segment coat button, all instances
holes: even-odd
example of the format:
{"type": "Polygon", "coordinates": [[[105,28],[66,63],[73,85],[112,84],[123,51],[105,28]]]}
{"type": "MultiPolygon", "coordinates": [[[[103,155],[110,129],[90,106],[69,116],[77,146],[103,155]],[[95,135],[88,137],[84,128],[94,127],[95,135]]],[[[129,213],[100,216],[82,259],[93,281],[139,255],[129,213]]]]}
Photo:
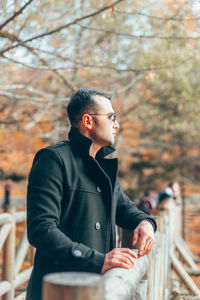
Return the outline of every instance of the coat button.
{"type": "Polygon", "coordinates": [[[100,223],[98,222],[96,222],[95,227],[96,230],[99,230],[101,227],[100,223]]]}
{"type": "Polygon", "coordinates": [[[98,185],[97,187],[97,190],[100,194],[101,190],[101,189],[98,185]]]}
{"type": "Polygon", "coordinates": [[[75,257],[81,257],[82,256],[82,252],[79,250],[74,250],[74,252],[73,252],[75,257]]]}

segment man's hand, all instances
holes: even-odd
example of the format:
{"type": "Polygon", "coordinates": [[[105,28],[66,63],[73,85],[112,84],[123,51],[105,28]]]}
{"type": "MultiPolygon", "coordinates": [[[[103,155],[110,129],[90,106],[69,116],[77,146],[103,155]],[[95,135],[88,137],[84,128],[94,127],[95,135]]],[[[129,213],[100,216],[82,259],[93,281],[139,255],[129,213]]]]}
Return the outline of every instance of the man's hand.
{"type": "Polygon", "coordinates": [[[112,268],[116,268],[116,267],[128,269],[132,268],[134,265],[134,260],[135,258],[136,260],[137,256],[131,249],[125,248],[115,248],[106,254],[106,256],[103,267],[102,266],[101,274],[103,274],[108,270],[112,268]]]}
{"type": "Polygon", "coordinates": [[[140,222],[138,226],[136,228],[133,233],[133,246],[137,244],[138,240],[139,242],[138,257],[140,257],[144,255],[149,253],[152,249],[154,242],[154,230],[152,225],[149,221],[143,220],[145,221],[140,222]]]}

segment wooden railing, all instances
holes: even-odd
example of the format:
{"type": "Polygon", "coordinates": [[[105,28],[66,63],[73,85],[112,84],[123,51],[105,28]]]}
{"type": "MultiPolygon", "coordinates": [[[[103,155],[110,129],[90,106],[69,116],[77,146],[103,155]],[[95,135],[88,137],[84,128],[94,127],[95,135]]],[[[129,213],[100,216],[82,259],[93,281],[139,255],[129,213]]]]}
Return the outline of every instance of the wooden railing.
{"type": "Polygon", "coordinates": [[[3,300],[14,300],[14,295],[15,289],[22,284],[28,281],[32,268],[32,266],[20,272],[22,265],[27,254],[28,249],[30,245],[27,240],[26,227],[23,233],[18,247],[16,247],[16,226],[18,223],[26,221],[26,215],[25,211],[15,212],[15,208],[8,208],[6,212],[0,214],[0,250],[3,249],[2,266],[2,280],[0,283],[0,294],[3,300]]]}
{"type": "MultiPolygon", "coordinates": [[[[172,284],[179,281],[179,287],[176,288],[179,295],[186,287],[188,291],[184,297],[184,299],[196,299],[200,300],[200,290],[194,282],[190,276],[189,272],[187,270],[189,266],[193,270],[200,270],[196,264],[196,262],[200,259],[192,253],[189,249],[185,241],[181,237],[182,231],[182,227],[187,225],[182,223],[182,208],[180,204],[176,204],[175,200],[170,198],[163,201],[160,205],[157,211],[157,215],[166,217],[168,218],[167,234],[166,238],[168,239],[168,254],[167,252],[168,260],[168,273],[167,286],[168,284],[167,292],[170,296],[171,291],[176,289],[172,284]]],[[[164,299],[166,299],[166,293],[164,299]]]]}
{"type": "MultiPolygon", "coordinates": [[[[140,300],[138,299],[159,300],[164,299],[159,296],[163,294],[164,278],[167,272],[164,273],[164,256],[160,253],[166,248],[161,244],[164,240],[161,234],[157,233],[154,247],[150,255],[142,257],[136,260],[133,268],[128,270],[121,268],[117,268],[111,269],[104,274],[103,276],[86,273],[58,273],[46,275],[44,278],[43,291],[43,300],[55,300],[53,299],[62,300],[66,299],[81,300],[114,300],[140,300]],[[161,284],[160,276],[162,276],[162,280],[163,284],[161,284]]],[[[126,238],[123,242],[126,247],[127,245],[127,241],[128,231],[125,232],[126,238]]],[[[138,250],[132,250],[136,252],[138,250]]]]}
{"type": "MultiPolygon", "coordinates": [[[[65,299],[80,300],[136,300],[167,300],[171,299],[171,292],[173,289],[173,283],[177,279],[184,283],[188,290],[188,295],[185,299],[200,299],[200,290],[193,281],[187,271],[189,265],[189,271],[193,270],[197,272],[198,268],[194,260],[195,258],[181,237],[182,227],[182,217],[181,205],[176,203],[174,199],[166,199],[154,213],[154,217],[158,226],[158,230],[156,234],[156,240],[153,249],[149,255],[137,259],[133,268],[129,270],[118,268],[112,269],[106,272],[103,276],[85,273],[58,273],[45,275],[43,285],[43,300],[61,300],[65,299]]],[[[122,240],[122,247],[131,247],[132,237],[132,232],[128,231],[123,231],[122,240]]]]}
{"type": "MultiPolygon", "coordinates": [[[[192,274],[200,274],[199,269],[196,264],[196,258],[191,252],[181,237],[182,228],[181,211],[181,206],[176,204],[173,199],[166,199],[154,213],[154,217],[158,226],[155,243],[151,253],[136,260],[133,268],[129,270],[118,268],[112,269],[106,272],[103,276],[95,274],[83,273],[61,273],[49,274],[44,277],[43,286],[43,300],[62,300],[66,299],[79,300],[153,300],[169,300],[173,289],[173,282],[178,279],[187,287],[189,297],[183,299],[200,299],[200,291],[189,275],[192,274]]],[[[28,280],[32,266],[21,272],[20,271],[29,246],[26,236],[26,228],[16,251],[15,249],[16,223],[25,221],[26,217],[25,212],[15,212],[11,209],[7,212],[0,214],[0,250],[3,246],[3,251],[2,282],[0,282],[0,294],[3,300],[14,300],[14,289],[28,280]]],[[[131,248],[133,233],[129,231],[124,230],[122,236],[122,247],[127,247],[131,248]]],[[[137,248],[132,250],[137,252],[137,248]]]]}

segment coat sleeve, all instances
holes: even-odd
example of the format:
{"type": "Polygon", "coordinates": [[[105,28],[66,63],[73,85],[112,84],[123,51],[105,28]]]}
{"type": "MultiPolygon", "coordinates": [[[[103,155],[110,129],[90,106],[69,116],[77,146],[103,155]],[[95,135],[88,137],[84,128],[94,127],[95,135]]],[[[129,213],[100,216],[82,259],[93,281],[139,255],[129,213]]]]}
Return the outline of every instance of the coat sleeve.
{"type": "Polygon", "coordinates": [[[153,218],[146,214],[142,211],[138,209],[137,208],[134,202],[130,200],[128,196],[122,191],[119,185],[117,185],[118,200],[117,204],[116,217],[116,224],[121,227],[125,229],[133,230],[137,227],[140,222],[144,220],[148,220],[152,225],[154,229],[155,232],[157,227],[156,223],[153,218]]]}
{"type": "Polygon", "coordinates": [[[61,210],[61,204],[63,197],[63,185],[64,181],[63,176],[63,164],[59,154],[54,151],[46,149],[42,149],[36,154],[31,171],[29,175],[27,198],[27,218],[28,238],[30,243],[46,256],[50,257],[54,263],[58,265],[79,268],[80,271],[88,271],[100,273],[105,259],[105,254],[99,252],[84,245],[71,240],[66,234],[59,229],[61,210]]]}

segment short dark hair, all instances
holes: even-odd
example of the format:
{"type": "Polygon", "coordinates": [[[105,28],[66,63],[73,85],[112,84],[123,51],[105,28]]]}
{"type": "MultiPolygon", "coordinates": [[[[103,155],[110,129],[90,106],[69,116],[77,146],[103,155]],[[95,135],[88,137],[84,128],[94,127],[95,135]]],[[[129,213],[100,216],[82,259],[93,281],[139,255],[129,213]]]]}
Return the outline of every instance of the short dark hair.
{"type": "Polygon", "coordinates": [[[73,93],[68,104],[67,109],[69,119],[72,126],[73,126],[77,125],[78,121],[90,106],[94,108],[96,105],[95,99],[92,97],[96,95],[102,96],[110,100],[111,99],[110,95],[104,92],[92,89],[86,88],[81,88],[79,89],[73,93]]]}

